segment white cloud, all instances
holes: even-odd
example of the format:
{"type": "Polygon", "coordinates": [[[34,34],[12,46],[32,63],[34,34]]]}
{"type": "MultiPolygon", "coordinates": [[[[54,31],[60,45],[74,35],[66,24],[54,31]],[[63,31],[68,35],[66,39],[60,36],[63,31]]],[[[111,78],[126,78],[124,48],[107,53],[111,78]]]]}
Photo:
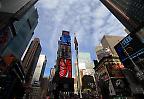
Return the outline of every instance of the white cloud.
{"type": "MultiPolygon", "coordinates": [[[[41,2],[39,3],[43,5],[41,6],[47,9],[52,9],[56,8],[59,4],[59,0],[43,0],[38,1],[41,2]]],[[[63,0],[60,0],[61,1],[63,0]]]]}

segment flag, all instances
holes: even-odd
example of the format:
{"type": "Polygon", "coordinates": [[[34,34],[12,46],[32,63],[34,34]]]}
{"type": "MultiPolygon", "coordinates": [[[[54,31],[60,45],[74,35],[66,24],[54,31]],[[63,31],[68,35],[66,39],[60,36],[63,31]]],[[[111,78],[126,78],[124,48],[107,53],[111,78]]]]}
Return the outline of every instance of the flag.
{"type": "Polygon", "coordinates": [[[78,50],[78,42],[76,36],[74,38],[75,50],[78,50]]]}

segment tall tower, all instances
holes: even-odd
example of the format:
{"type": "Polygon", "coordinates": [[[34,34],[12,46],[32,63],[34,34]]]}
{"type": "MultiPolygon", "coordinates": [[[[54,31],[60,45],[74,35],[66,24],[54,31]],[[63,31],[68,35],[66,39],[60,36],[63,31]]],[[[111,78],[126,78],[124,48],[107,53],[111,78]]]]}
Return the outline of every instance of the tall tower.
{"type": "Polygon", "coordinates": [[[47,60],[46,56],[41,54],[39,57],[36,68],[35,69],[33,77],[33,82],[36,81],[40,81],[43,77],[46,64],[47,60]]]}
{"type": "Polygon", "coordinates": [[[57,63],[59,70],[58,68],[59,72],[59,77],[65,77],[72,78],[72,64],[71,49],[71,39],[70,35],[68,31],[62,31],[62,36],[61,36],[59,41],[58,42],[58,50],[57,54],[58,52],[57,57],[57,62],[59,63],[57,63]]]}
{"type": "Polygon", "coordinates": [[[55,69],[55,76],[53,78],[53,83],[55,83],[54,86],[54,98],[57,99],[58,99],[59,94],[60,90],[62,92],[73,92],[74,90],[74,79],[72,77],[72,64],[71,49],[71,39],[69,31],[62,31],[62,34],[59,41],[58,42],[57,60],[56,62],[55,69]]]}
{"type": "Polygon", "coordinates": [[[100,0],[113,14],[130,32],[135,32],[142,28],[144,25],[144,10],[143,5],[144,7],[144,1],[142,0],[136,1],[138,0],[100,0]]]}
{"type": "MultiPolygon", "coordinates": [[[[33,88],[32,92],[32,96],[31,94],[32,99],[37,99],[35,98],[40,99],[42,92],[42,88],[43,82],[42,84],[44,72],[47,60],[45,55],[40,55],[38,61],[36,68],[34,72],[34,74],[32,80],[32,90],[33,88]]],[[[46,85],[45,87],[47,87],[46,85]]]]}
{"type": "Polygon", "coordinates": [[[25,78],[26,84],[25,82],[26,94],[26,99],[29,99],[31,93],[32,83],[32,78],[37,64],[39,56],[41,51],[41,47],[39,38],[34,38],[34,39],[31,43],[23,59],[22,64],[25,74],[25,78]]]}
{"type": "Polygon", "coordinates": [[[22,64],[24,71],[26,75],[26,82],[29,81],[27,82],[31,82],[34,71],[36,67],[36,65],[38,61],[39,56],[41,51],[41,47],[39,38],[34,38],[34,39],[31,43],[26,53],[22,62],[22,64]]]}

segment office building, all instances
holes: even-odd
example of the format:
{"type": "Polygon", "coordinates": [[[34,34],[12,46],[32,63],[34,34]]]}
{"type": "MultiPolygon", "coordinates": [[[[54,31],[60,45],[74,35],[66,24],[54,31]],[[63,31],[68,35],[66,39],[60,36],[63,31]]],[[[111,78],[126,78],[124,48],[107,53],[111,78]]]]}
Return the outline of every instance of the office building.
{"type": "Polygon", "coordinates": [[[111,52],[113,56],[118,56],[114,48],[114,46],[124,38],[125,37],[119,36],[105,35],[104,35],[101,41],[101,43],[104,49],[110,49],[110,53],[111,52]]]}
{"type": "Polygon", "coordinates": [[[35,81],[41,81],[41,80],[43,77],[44,73],[47,60],[46,56],[41,54],[39,57],[36,68],[35,69],[32,81],[34,82],[35,81]]]}
{"type": "Polygon", "coordinates": [[[36,68],[35,69],[32,80],[32,90],[33,88],[32,93],[31,95],[32,99],[41,99],[41,91],[42,89],[40,85],[42,82],[45,68],[46,64],[47,61],[46,56],[41,54],[39,57],[36,68]]]}
{"type": "Polygon", "coordinates": [[[38,82],[36,82],[32,84],[32,90],[30,98],[31,96],[31,99],[41,99],[41,90],[40,83],[38,82]]]}
{"type": "Polygon", "coordinates": [[[22,61],[22,65],[24,70],[26,83],[25,85],[26,89],[27,92],[28,90],[26,98],[28,98],[30,93],[29,90],[30,87],[32,83],[32,78],[37,64],[41,50],[41,47],[39,38],[34,38],[34,39],[31,43],[26,53],[25,54],[25,55],[22,61]]]}
{"type": "Polygon", "coordinates": [[[79,52],[78,54],[79,64],[78,62],[79,68],[80,69],[93,69],[94,66],[92,64],[90,53],[86,52],[79,52]]]}
{"type": "MultiPolygon", "coordinates": [[[[79,69],[79,71],[77,67],[76,70],[75,78],[77,82],[77,84],[79,81],[79,85],[78,83],[77,85],[77,91],[82,90],[82,77],[86,75],[90,75],[94,76],[94,69],[93,71],[94,66],[93,62],[91,60],[90,53],[86,52],[79,52],[78,55],[78,64],[79,69]]],[[[77,65],[76,66],[77,63],[75,63],[76,67],[77,65]]]]}
{"type": "Polygon", "coordinates": [[[22,98],[25,92],[25,89],[23,85],[25,82],[25,74],[23,70],[23,67],[20,60],[22,55],[32,36],[34,32],[34,30],[38,22],[38,15],[37,11],[34,6],[34,4],[38,1],[36,0],[1,0],[0,3],[0,55],[4,60],[6,59],[6,64],[5,68],[2,69],[8,71],[6,72],[2,72],[0,75],[1,85],[3,82],[3,87],[0,93],[0,99],[12,99],[17,98],[15,99],[22,98]],[[12,57],[14,57],[14,60],[12,60],[12,57]],[[2,77],[2,75],[5,75],[5,77],[2,77]],[[2,95],[1,93],[2,91],[2,95]]]}
{"type": "Polygon", "coordinates": [[[1,5],[2,5],[0,9],[0,27],[1,35],[0,37],[2,41],[0,43],[0,54],[1,56],[5,56],[11,54],[12,54],[18,58],[20,60],[22,55],[32,36],[34,32],[34,30],[38,22],[38,15],[37,11],[34,6],[37,0],[13,0],[9,1],[7,0],[3,0],[2,2],[1,0],[1,5]]]}
{"type": "Polygon", "coordinates": [[[144,1],[142,0],[100,0],[111,12],[128,30],[133,33],[134,33],[140,30],[144,25],[144,1]]]}

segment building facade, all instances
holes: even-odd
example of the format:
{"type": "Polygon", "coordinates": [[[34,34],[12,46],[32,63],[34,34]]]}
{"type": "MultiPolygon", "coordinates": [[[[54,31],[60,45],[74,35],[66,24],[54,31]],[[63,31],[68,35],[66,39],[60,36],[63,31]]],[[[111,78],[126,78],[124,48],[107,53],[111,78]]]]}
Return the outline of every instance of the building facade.
{"type": "Polygon", "coordinates": [[[39,38],[34,38],[34,39],[31,43],[26,53],[25,54],[25,55],[22,61],[22,64],[26,78],[25,76],[26,83],[25,86],[27,91],[26,95],[27,93],[27,98],[29,99],[28,96],[29,98],[30,91],[29,91],[32,86],[31,83],[32,85],[32,78],[37,64],[39,57],[39,56],[41,52],[41,47],[39,38]]]}
{"type": "Polygon", "coordinates": [[[106,57],[112,55],[112,54],[109,48],[104,48],[101,46],[96,46],[96,51],[97,59],[100,60],[104,57],[106,57]]]}
{"type": "Polygon", "coordinates": [[[143,0],[132,0],[134,1],[129,0],[125,1],[127,0],[100,0],[113,14],[129,31],[134,33],[138,31],[143,27],[144,23],[144,13],[143,15],[144,8],[144,6],[143,8],[144,4],[143,0]]]}
{"type": "Polygon", "coordinates": [[[0,66],[0,68],[2,67],[3,69],[1,73],[0,74],[0,87],[5,90],[1,90],[0,93],[0,99],[7,99],[22,98],[25,92],[25,86],[24,88],[25,78],[25,73],[23,70],[23,66],[21,63],[21,56],[23,55],[24,51],[30,40],[34,32],[34,30],[38,22],[38,14],[36,9],[34,6],[34,4],[38,1],[36,0],[10,0],[12,1],[6,0],[2,0],[4,1],[0,1],[0,57],[3,61],[4,59],[5,66],[2,62],[3,65],[0,66]]]}
{"type": "Polygon", "coordinates": [[[111,52],[113,56],[118,56],[114,48],[115,45],[125,37],[118,36],[106,35],[104,35],[101,41],[101,43],[104,49],[108,48],[109,50],[110,48],[110,52],[111,52]]]}
{"type": "Polygon", "coordinates": [[[0,21],[1,19],[0,26],[1,36],[2,40],[0,43],[0,51],[1,56],[5,56],[11,54],[15,55],[15,57],[16,57],[20,60],[34,32],[34,30],[38,22],[38,15],[37,11],[34,6],[37,0],[20,0],[22,1],[15,0],[9,1],[5,0],[7,1],[2,1],[2,6],[0,9],[0,15],[1,13],[0,21]]]}
{"type": "Polygon", "coordinates": [[[41,99],[41,91],[42,89],[40,84],[42,84],[43,77],[46,64],[47,60],[46,56],[41,54],[39,57],[38,62],[33,75],[32,82],[32,91],[31,98],[34,99],[41,99]]]}
{"type": "Polygon", "coordinates": [[[102,59],[100,61],[95,68],[94,67],[97,77],[96,76],[97,82],[97,84],[101,91],[101,93],[103,96],[104,97],[117,97],[121,96],[125,97],[126,96],[130,96],[131,94],[130,89],[128,85],[129,85],[122,71],[123,71],[124,67],[121,63],[118,57],[108,56],[109,57],[105,57],[102,59]]]}
{"type": "Polygon", "coordinates": [[[40,81],[43,77],[44,73],[47,60],[46,56],[41,54],[39,57],[37,65],[35,69],[32,81],[34,82],[35,81],[40,81]]]}
{"type": "MultiPolygon", "coordinates": [[[[78,68],[76,68],[76,71],[75,78],[77,82],[77,84],[79,81],[79,85],[78,83],[77,85],[77,91],[81,90],[82,92],[82,80],[83,76],[88,75],[92,75],[90,76],[94,77],[94,69],[93,71],[94,66],[93,62],[91,60],[90,53],[86,52],[79,52],[78,55],[78,63],[78,68]],[[79,68],[79,70],[77,69],[79,68]]],[[[77,64],[77,62],[75,65],[77,66],[76,64],[77,64]]]]}

